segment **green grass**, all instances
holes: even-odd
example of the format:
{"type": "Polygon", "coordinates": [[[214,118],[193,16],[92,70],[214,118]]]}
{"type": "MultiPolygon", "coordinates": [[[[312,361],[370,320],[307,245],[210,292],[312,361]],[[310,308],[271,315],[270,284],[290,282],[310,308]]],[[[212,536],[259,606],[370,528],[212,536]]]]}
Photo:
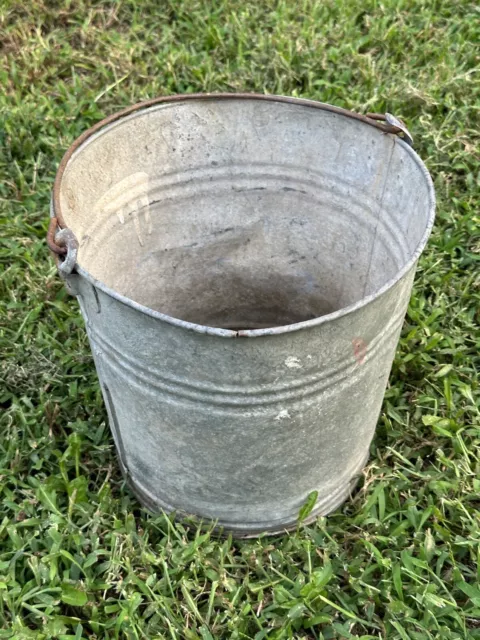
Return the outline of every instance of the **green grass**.
{"type": "Polygon", "coordinates": [[[480,638],[480,440],[478,398],[480,267],[479,199],[480,193],[480,77],[479,70],[480,12],[475,2],[430,0],[296,1],[250,0],[127,0],[115,2],[1,0],[0,9],[0,215],[2,227],[1,329],[0,542],[0,639],[115,639],[320,638],[459,639],[480,638]],[[438,196],[438,217],[431,241],[423,256],[364,481],[356,496],[336,513],[288,536],[242,542],[215,539],[210,532],[143,512],[121,478],[77,301],[67,296],[45,245],[49,198],[56,167],[65,149],[84,129],[121,107],[156,95],[199,91],[257,91],[315,98],[361,112],[387,110],[405,119],[433,176],[438,196]]]}

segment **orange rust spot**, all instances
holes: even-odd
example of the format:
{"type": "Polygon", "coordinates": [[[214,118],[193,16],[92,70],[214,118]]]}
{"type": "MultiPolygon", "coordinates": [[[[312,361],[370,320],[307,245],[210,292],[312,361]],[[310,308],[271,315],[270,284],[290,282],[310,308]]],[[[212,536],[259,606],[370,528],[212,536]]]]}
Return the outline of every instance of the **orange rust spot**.
{"type": "Polygon", "coordinates": [[[364,363],[367,351],[367,344],[361,337],[353,338],[352,343],[354,352],[354,356],[358,364],[362,364],[364,363]]]}

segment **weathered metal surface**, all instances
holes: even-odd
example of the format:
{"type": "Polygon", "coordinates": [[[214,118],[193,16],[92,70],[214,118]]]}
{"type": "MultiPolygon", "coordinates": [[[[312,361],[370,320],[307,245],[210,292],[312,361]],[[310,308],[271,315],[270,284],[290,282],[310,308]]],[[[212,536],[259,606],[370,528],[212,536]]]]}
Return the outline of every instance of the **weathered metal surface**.
{"type": "Polygon", "coordinates": [[[79,141],[65,160],[55,184],[53,215],[79,239],[78,258],[73,274],[65,276],[81,305],[122,468],[141,501],[152,509],[167,509],[211,519],[240,536],[294,526],[299,509],[310,492],[319,491],[313,516],[330,512],[347,497],[367,458],[410,293],[417,260],[427,240],[434,218],[434,194],[430,177],[416,154],[406,143],[365,121],[308,101],[261,96],[175,97],[115,116],[79,141]]]}
{"type": "Polygon", "coordinates": [[[104,127],[128,115],[146,108],[165,103],[174,103],[180,101],[199,100],[227,100],[250,99],[272,101],[306,106],[327,111],[355,119],[375,127],[385,133],[396,134],[402,134],[409,144],[413,144],[413,139],[403,123],[390,114],[368,113],[364,115],[331,105],[310,100],[293,98],[286,96],[272,96],[257,94],[245,94],[216,93],[212,94],[190,94],[184,95],[162,96],[132,105],[103,119],[78,137],[65,154],[58,169],[52,194],[52,204],[57,213],[55,217],[51,218],[50,225],[47,235],[47,244],[52,252],[58,255],[64,255],[66,252],[65,247],[55,244],[55,230],[65,228],[60,200],[60,186],[64,171],[69,160],[78,147],[92,135],[104,127]]]}

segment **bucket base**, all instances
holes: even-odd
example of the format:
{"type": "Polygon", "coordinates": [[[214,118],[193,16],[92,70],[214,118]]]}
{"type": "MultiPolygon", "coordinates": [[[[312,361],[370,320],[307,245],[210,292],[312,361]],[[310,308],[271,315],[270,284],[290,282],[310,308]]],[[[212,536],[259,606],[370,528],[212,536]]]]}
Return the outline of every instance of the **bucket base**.
{"type": "MultiPolygon", "coordinates": [[[[279,535],[298,529],[298,520],[288,521],[283,524],[253,523],[245,526],[220,523],[214,527],[214,532],[221,536],[226,536],[230,534],[235,538],[240,539],[254,538],[263,534],[270,535],[279,535]]],[[[348,499],[360,478],[362,470],[368,461],[369,455],[367,455],[355,470],[350,479],[343,483],[327,498],[318,503],[308,517],[300,525],[307,525],[315,521],[318,517],[327,515],[333,512],[344,502],[348,499]]],[[[136,480],[135,482],[119,460],[122,472],[131,490],[143,506],[153,513],[164,512],[168,514],[175,513],[176,519],[195,518],[200,522],[209,522],[208,518],[200,518],[194,514],[189,514],[173,507],[155,497],[136,480]]]]}

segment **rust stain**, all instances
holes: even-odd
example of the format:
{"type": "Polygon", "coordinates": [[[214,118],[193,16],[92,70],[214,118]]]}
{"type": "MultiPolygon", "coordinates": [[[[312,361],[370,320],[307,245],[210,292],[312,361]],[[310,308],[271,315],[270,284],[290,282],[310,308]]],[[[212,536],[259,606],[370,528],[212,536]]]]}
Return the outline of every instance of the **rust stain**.
{"type": "Polygon", "coordinates": [[[352,339],[353,350],[355,359],[359,365],[364,363],[366,357],[368,345],[361,337],[357,337],[352,339]]]}

